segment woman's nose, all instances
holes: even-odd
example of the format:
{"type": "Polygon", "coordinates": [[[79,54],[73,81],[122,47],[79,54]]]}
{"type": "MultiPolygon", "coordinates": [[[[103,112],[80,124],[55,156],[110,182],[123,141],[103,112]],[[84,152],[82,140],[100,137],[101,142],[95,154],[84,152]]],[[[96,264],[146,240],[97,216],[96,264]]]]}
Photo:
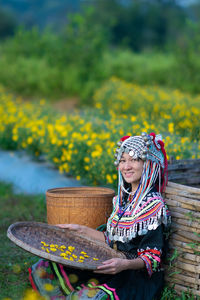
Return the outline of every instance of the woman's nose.
{"type": "Polygon", "coordinates": [[[126,161],[124,165],[125,170],[126,169],[130,169],[131,167],[131,165],[129,161],[126,161]]]}

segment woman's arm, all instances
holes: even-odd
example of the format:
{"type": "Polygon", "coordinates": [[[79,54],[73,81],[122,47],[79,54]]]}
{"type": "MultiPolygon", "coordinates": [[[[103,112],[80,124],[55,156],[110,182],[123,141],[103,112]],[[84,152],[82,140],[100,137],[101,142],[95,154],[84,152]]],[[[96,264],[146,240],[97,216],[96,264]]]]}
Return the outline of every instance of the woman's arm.
{"type": "Polygon", "coordinates": [[[162,225],[160,225],[154,230],[149,230],[147,234],[143,236],[142,240],[138,246],[137,255],[139,256],[135,259],[121,259],[115,258],[105,261],[102,265],[98,267],[96,271],[99,273],[111,274],[115,274],[128,269],[133,269],[135,270],[144,268],[145,267],[150,277],[153,272],[157,271],[160,267],[161,258],[162,250],[164,246],[164,242],[163,231],[162,225]]]}
{"type": "Polygon", "coordinates": [[[130,259],[113,258],[109,260],[102,262],[104,263],[100,266],[96,268],[98,269],[94,272],[97,273],[107,274],[111,274],[113,275],[125,270],[131,269],[135,270],[142,269],[146,266],[145,265],[144,261],[140,258],[138,257],[139,258],[128,260],[130,259]]]}
{"type": "Polygon", "coordinates": [[[56,226],[60,227],[61,228],[73,230],[79,233],[87,236],[88,237],[105,242],[105,238],[103,232],[99,231],[96,230],[86,226],[77,224],[57,224],[56,226]]]}

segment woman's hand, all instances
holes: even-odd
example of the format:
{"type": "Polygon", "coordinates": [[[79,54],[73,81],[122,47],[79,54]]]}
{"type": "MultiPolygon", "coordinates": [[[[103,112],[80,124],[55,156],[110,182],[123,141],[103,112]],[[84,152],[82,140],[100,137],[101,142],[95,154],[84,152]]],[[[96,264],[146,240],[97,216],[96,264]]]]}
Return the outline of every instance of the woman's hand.
{"type": "Polygon", "coordinates": [[[77,224],[57,224],[56,226],[60,227],[60,228],[73,230],[77,231],[80,230],[81,225],[77,224]]]}
{"type": "Polygon", "coordinates": [[[58,224],[55,226],[57,226],[64,229],[68,229],[78,232],[82,234],[87,234],[87,229],[88,227],[83,225],[75,224],[58,224]]]}
{"type": "Polygon", "coordinates": [[[118,273],[126,269],[127,269],[127,260],[125,259],[117,258],[113,258],[108,260],[107,260],[103,262],[101,266],[98,266],[96,270],[93,272],[97,273],[106,274],[111,274],[113,275],[118,273]]]}

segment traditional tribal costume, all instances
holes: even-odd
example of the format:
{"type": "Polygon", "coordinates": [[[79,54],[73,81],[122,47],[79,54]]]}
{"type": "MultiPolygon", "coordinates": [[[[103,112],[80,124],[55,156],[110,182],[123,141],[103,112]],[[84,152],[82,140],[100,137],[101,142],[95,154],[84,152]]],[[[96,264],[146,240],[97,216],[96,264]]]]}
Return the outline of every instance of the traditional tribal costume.
{"type": "Polygon", "coordinates": [[[114,275],[108,275],[96,274],[86,271],[80,271],[69,269],[61,265],[41,260],[29,270],[32,286],[36,289],[43,295],[48,295],[50,300],[61,299],[68,299],[129,300],[148,300],[159,299],[160,294],[163,286],[163,280],[162,259],[166,250],[166,241],[164,237],[164,232],[170,223],[170,217],[169,212],[161,195],[164,190],[167,183],[167,162],[164,144],[161,140],[161,136],[155,136],[154,132],[149,135],[143,133],[141,136],[123,137],[118,144],[119,148],[116,151],[115,157],[116,157],[115,165],[118,166],[123,152],[127,153],[134,159],[140,159],[144,160],[143,171],[140,182],[137,189],[133,194],[131,191],[131,185],[126,183],[121,174],[120,169],[118,172],[119,177],[118,194],[113,200],[113,211],[107,222],[107,228],[104,233],[106,242],[113,248],[123,252],[128,259],[134,259],[139,257],[144,261],[146,268],[138,270],[126,270],[114,275]],[[47,283],[52,283],[52,290],[48,291],[44,288],[47,283]]]}

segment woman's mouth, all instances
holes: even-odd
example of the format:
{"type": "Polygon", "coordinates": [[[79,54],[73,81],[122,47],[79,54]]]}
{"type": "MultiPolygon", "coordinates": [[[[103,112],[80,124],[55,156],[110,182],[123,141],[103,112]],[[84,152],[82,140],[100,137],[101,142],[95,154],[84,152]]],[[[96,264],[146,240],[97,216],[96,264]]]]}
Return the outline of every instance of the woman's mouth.
{"type": "Polygon", "coordinates": [[[134,173],[133,172],[129,172],[124,174],[126,176],[124,177],[129,177],[133,176],[134,173]]]}

